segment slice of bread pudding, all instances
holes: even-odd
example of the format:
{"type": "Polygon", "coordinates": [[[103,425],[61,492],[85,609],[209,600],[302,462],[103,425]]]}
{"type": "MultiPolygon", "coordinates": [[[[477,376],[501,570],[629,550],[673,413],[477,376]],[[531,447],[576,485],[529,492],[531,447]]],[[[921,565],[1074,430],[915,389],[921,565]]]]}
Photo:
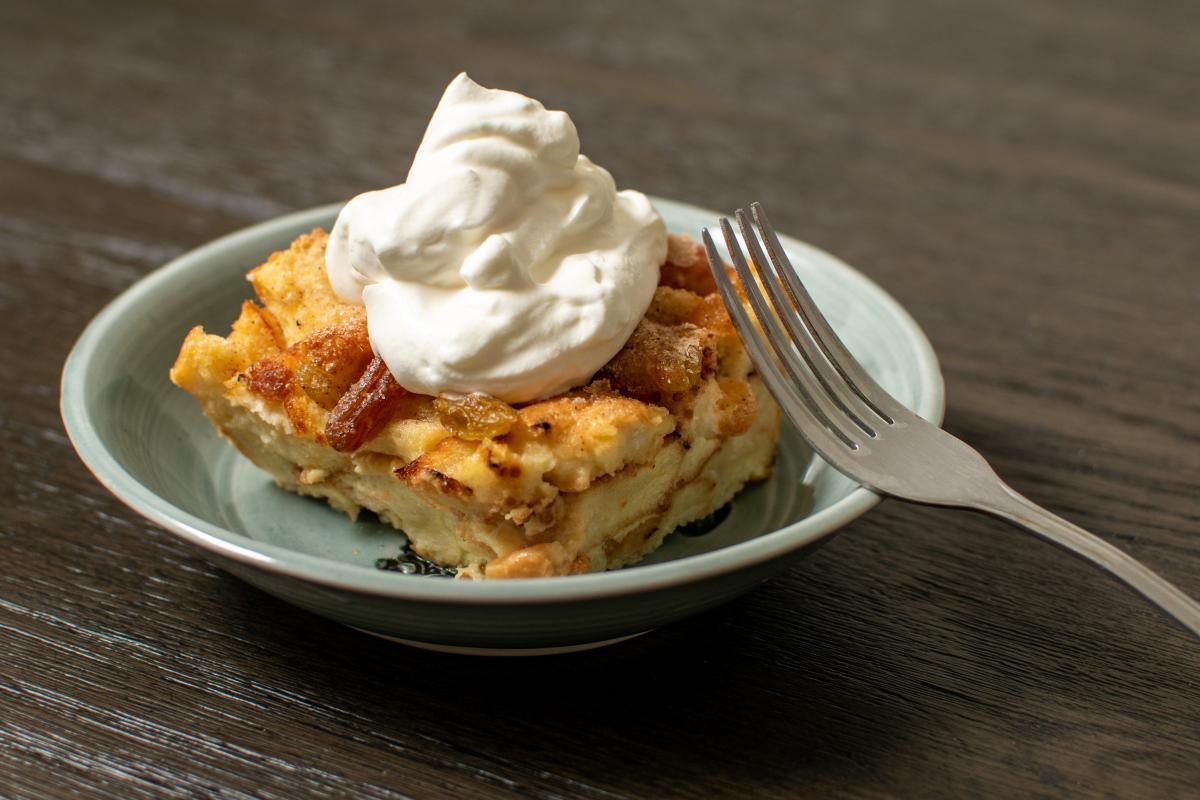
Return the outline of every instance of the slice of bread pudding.
{"type": "Polygon", "coordinates": [[[456,567],[461,578],[508,578],[560,575],[603,570],[638,561],[680,525],[703,518],[725,505],[747,483],[770,475],[780,414],[755,373],[717,293],[702,249],[686,237],[671,236],[659,287],[646,314],[622,350],[585,386],[556,397],[514,407],[487,396],[432,397],[405,392],[371,351],[364,308],[339,301],[325,273],[326,232],[314,230],[248,273],[261,305],[246,300],[227,338],[192,328],[170,373],[172,381],[193,395],[218,430],[283,488],[324,499],[353,518],[365,507],[407,534],[414,553],[441,565],[456,567]]]}

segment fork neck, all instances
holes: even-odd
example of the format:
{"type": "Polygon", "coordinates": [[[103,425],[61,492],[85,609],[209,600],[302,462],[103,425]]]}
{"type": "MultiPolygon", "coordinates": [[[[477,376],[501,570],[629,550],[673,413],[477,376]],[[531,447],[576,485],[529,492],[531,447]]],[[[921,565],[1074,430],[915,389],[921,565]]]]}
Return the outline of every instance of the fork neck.
{"type": "Polygon", "coordinates": [[[1200,605],[1163,578],[1136,560],[1093,534],[1037,505],[1001,481],[997,481],[995,491],[988,492],[984,499],[976,501],[975,508],[1019,526],[1089,562],[1123,581],[1172,617],[1195,636],[1200,638],[1200,605]]]}

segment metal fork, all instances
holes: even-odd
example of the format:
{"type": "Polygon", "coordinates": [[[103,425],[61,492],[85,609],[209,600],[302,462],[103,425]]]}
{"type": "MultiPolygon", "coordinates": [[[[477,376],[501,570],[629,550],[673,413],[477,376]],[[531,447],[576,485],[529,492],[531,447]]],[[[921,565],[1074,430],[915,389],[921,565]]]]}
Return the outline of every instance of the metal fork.
{"type": "Polygon", "coordinates": [[[846,348],[812,300],[789,261],[760,203],[751,205],[757,237],[742,209],[735,214],[750,256],[748,261],[727,218],[720,219],[720,226],[741,287],[761,328],[757,327],[744,306],[707,228],[702,236],[720,294],[761,376],[786,414],[823,459],[851,479],[879,493],[917,503],[972,509],[1001,518],[1061,547],[1118,577],[1200,637],[1200,605],[1144,565],[1092,534],[1038,506],[1005,484],[980,454],[965,443],[913,413],[880,387],[846,348]]]}

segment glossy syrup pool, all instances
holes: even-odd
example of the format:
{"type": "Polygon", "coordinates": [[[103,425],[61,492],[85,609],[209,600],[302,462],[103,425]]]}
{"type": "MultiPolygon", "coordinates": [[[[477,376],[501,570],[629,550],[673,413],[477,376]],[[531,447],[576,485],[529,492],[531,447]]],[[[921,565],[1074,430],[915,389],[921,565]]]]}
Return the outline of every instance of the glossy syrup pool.
{"type": "Polygon", "coordinates": [[[402,542],[396,555],[391,557],[382,557],[375,560],[374,565],[376,569],[408,575],[417,575],[444,578],[452,578],[458,573],[454,567],[444,567],[420,556],[410,550],[407,537],[401,532],[402,542]]]}
{"type": "Polygon", "coordinates": [[[731,502],[713,512],[713,513],[702,518],[680,526],[673,531],[672,535],[679,535],[689,537],[699,537],[710,533],[728,518],[731,510],[731,502]]]}

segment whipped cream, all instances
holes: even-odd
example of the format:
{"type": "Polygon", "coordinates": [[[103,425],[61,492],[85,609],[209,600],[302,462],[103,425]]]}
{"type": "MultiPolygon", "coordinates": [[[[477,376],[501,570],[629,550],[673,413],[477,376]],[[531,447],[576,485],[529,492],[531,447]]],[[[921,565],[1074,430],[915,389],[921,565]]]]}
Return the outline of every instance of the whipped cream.
{"type": "Polygon", "coordinates": [[[666,253],[666,227],[643,193],[616,190],[611,174],[582,155],[575,126],[564,111],[547,111],[541,103],[511,91],[485,89],[461,73],[450,83],[432,117],[404,184],[358,195],[343,208],[332,231],[325,260],[332,287],[344,301],[366,305],[371,344],[401,386],[413,392],[432,395],[483,392],[513,404],[548,397],[584,383],[620,350],[649,306],[666,253]]]}

